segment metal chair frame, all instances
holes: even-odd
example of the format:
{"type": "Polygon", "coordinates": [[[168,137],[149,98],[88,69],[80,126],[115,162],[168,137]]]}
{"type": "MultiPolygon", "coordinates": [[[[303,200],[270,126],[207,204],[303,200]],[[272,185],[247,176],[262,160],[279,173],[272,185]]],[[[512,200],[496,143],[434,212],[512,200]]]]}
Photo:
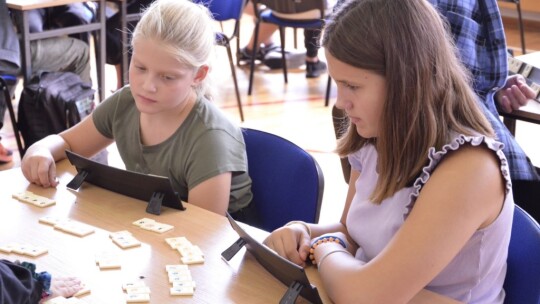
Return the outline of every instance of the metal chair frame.
{"type": "Polygon", "coordinates": [[[325,8],[325,4],[324,0],[298,0],[294,1],[286,0],[252,0],[256,19],[254,33],[254,41],[252,49],[248,95],[252,95],[253,82],[255,66],[255,58],[259,48],[258,41],[260,23],[263,22],[275,24],[279,27],[281,47],[282,62],[283,68],[284,82],[288,84],[287,68],[285,52],[285,27],[300,28],[321,28],[324,24],[325,8]],[[320,12],[321,19],[305,20],[287,20],[274,16],[272,12],[284,14],[294,14],[308,11],[318,9],[320,12]]]}

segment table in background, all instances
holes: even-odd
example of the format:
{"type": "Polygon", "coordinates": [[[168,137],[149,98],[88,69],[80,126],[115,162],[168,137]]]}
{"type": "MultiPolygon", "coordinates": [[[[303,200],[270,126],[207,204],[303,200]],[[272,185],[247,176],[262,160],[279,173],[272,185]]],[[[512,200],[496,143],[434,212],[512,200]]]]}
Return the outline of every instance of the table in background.
{"type": "Polygon", "coordinates": [[[94,42],[96,51],[96,65],[98,81],[98,89],[100,101],[105,98],[105,68],[106,46],[106,31],[105,0],[97,0],[99,9],[97,21],[84,25],[64,27],[56,29],[46,30],[42,32],[30,33],[29,26],[29,11],[35,9],[47,8],[81,2],[86,2],[86,0],[7,0],[7,6],[11,9],[14,14],[16,24],[21,37],[22,70],[25,83],[28,83],[32,74],[30,41],[78,33],[93,32],[98,32],[97,38],[94,42]]]}
{"type": "MultiPolygon", "coordinates": [[[[530,100],[526,105],[517,110],[515,110],[511,113],[500,113],[505,118],[504,120],[505,124],[511,133],[515,135],[515,120],[520,120],[536,124],[540,124],[540,102],[534,100],[530,100]]],[[[531,65],[537,69],[540,69],[540,52],[535,52],[515,57],[527,64],[531,65]]]]}
{"type": "MultiPolygon", "coordinates": [[[[57,166],[60,184],[56,189],[50,188],[46,189],[27,183],[19,168],[0,172],[0,182],[3,190],[0,195],[0,245],[6,245],[13,242],[45,247],[50,251],[46,254],[35,258],[14,254],[0,253],[0,258],[11,260],[31,261],[37,265],[38,271],[48,271],[54,275],[74,275],[80,277],[91,288],[91,293],[80,298],[89,303],[124,303],[124,294],[121,287],[123,283],[142,280],[151,290],[151,303],[277,303],[288,288],[269,273],[243,248],[229,263],[222,260],[221,253],[239,238],[225,217],[188,204],[186,212],[164,207],[160,216],[145,213],[146,203],[85,183],[77,193],[64,187],[74,177],[75,169],[66,161],[61,161],[57,166]],[[165,269],[166,264],[180,264],[180,254],[169,247],[164,238],[183,236],[202,249],[205,255],[205,263],[189,266],[196,288],[194,296],[169,296],[170,285],[165,269]],[[95,227],[95,232],[82,238],[56,230],[51,226],[37,222],[40,218],[48,215],[59,218],[69,218],[95,227]],[[36,207],[11,198],[12,193],[27,190],[56,200],[56,205],[44,208],[36,207]],[[121,256],[122,268],[118,270],[100,270],[95,262],[95,254],[110,250],[121,256]],[[123,250],[116,246],[109,237],[109,233],[128,229],[143,246],[123,250]],[[151,218],[159,222],[176,226],[173,230],[161,234],[144,230],[131,223],[144,217],[151,218]]],[[[316,269],[310,266],[306,272],[314,285],[322,286],[316,269]]],[[[318,289],[325,302],[329,302],[323,290],[318,289]]],[[[302,299],[298,302],[308,302],[302,299]]]]}

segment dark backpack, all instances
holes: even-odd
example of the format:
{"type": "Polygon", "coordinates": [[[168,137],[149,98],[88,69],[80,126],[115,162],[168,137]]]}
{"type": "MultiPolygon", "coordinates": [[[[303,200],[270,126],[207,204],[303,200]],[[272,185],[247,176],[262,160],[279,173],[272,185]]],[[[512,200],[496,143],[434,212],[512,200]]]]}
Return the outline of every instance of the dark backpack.
{"type": "Polygon", "coordinates": [[[77,74],[69,72],[40,72],[35,75],[23,89],[19,102],[18,111],[18,126],[27,148],[35,142],[51,134],[57,134],[78,123],[85,117],[90,114],[94,107],[93,97],[95,92],[88,83],[84,83],[77,74]]]}

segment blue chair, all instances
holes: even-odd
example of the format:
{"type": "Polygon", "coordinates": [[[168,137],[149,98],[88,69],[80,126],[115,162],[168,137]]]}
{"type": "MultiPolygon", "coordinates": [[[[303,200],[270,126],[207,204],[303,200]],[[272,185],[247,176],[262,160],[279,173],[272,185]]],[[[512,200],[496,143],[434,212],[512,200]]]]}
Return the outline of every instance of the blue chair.
{"type": "Polygon", "coordinates": [[[255,65],[255,58],[258,51],[258,40],[260,23],[263,22],[274,24],[279,27],[282,57],[282,61],[284,78],[285,83],[288,83],[287,69],[285,51],[285,27],[309,29],[322,29],[324,25],[325,7],[325,0],[311,0],[305,1],[299,0],[295,1],[287,0],[252,0],[253,5],[256,18],[254,33],[254,42],[252,49],[248,95],[251,95],[252,91],[255,65]],[[319,10],[321,18],[310,20],[289,20],[276,17],[273,12],[284,14],[295,14],[307,12],[313,10],[319,10]],[[260,10],[261,4],[266,8],[260,10]]]}
{"type": "Polygon", "coordinates": [[[247,128],[242,130],[246,146],[248,162],[248,171],[252,181],[253,203],[260,225],[257,227],[268,231],[272,231],[293,220],[300,220],[311,223],[318,223],[324,187],[324,179],[323,174],[316,160],[307,152],[295,144],[279,136],[262,131],[247,128]]]}
{"type": "Polygon", "coordinates": [[[515,209],[507,262],[507,273],[504,285],[504,289],[506,293],[505,304],[536,304],[540,303],[540,225],[526,212],[516,204],[515,209]]]}
{"type": "Polygon", "coordinates": [[[14,88],[18,80],[17,76],[9,74],[0,74],[0,90],[3,91],[6,105],[7,106],[14,133],[14,135],[21,158],[24,154],[25,148],[23,145],[16,118],[15,113],[13,106],[12,99],[12,90],[9,88],[14,88]]]}
{"type": "Polygon", "coordinates": [[[215,20],[221,22],[231,20],[235,20],[235,25],[232,34],[228,36],[225,33],[221,32],[216,33],[216,44],[222,46],[226,47],[231,69],[235,90],[240,117],[242,122],[244,121],[244,117],[236,72],[235,64],[233,62],[233,57],[230,45],[230,43],[235,37],[237,42],[237,49],[239,49],[239,28],[241,16],[247,0],[214,0],[207,3],[207,1],[202,1],[198,0],[199,3],[206,3],[215,20]]]}

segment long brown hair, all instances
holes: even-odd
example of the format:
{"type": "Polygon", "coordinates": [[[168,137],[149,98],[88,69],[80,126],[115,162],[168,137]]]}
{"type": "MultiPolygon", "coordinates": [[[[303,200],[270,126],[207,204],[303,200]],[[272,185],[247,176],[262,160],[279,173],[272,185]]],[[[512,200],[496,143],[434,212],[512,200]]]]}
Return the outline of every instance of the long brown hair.
{"type": "Polygon", "coordinates": [[[322,45],[337,59],[351,66],[372,71],[386,77],[387,95],[382,114],[379,135],[375,140],[363,138],[358,134],[354,126],[350,126],[338,143],[337,152],[342,156],[355,152],[369,142],[373,142],[378,152],[378,166],[379,180],[372,197],[373,202],[379,203],[410,183],[417,177],[426,162],[429,148],[434,147],[438,150],[450,140],[453,132],[469,135],[478,134],[493,136],[493,131],[478,104],[471,86],[471,77],[458,59],[456,50],[444,23],[434,7],[425,0],[352,0],[345,3],[326,26],[322,45]]]}

